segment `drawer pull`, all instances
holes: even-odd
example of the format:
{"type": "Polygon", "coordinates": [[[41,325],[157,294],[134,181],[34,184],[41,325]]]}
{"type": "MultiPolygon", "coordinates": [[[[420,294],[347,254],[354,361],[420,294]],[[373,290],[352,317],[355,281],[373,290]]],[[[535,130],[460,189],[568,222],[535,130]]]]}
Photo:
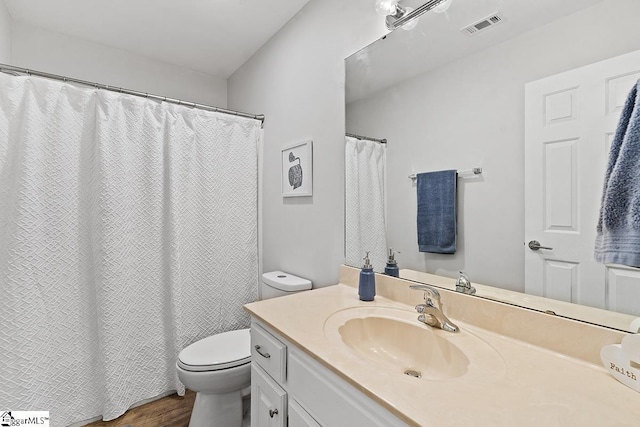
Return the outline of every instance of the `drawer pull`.
{"type": "MultiPolygon", "coordinates": [[[[265,358],[269,358],[271,357],[269,353],[265,352],[262,351],[260,345],[255,345],[254,347],[257,352],[263,357],[265,358]]],[[[277,414],[277,409],[276,412],[277,414]]]]}
{"type": "Polygon", "coordinates": [[[275,409],[270,409],[269,412],[270,417],[272,418],[276,415],[278,414],[278,410],[277,408],[275,409]]]}

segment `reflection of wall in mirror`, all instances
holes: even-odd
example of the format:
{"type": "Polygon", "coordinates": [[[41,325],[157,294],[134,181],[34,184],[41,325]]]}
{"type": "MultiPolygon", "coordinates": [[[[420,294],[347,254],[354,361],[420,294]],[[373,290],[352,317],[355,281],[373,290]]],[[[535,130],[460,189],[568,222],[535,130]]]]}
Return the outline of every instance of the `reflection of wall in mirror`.
{"type": "Polygon", "coordinates": [[[446,65],[368,97],[347,105],[347,132],[378,135],[388,139],[388,244],[402,252],[398,261],[401,268],[408,268],[456,277],[459,270],[465,270],[473,280],[519,291],[524,291],[524,262],[523,253],[524,231],[524,85],[528,82],[635,50],[640,49],[640,25],[626,25],[640,15],[640,2],[632,0],[608,0],[505,42],[446,65]],[[411,173],[445,169],[468,169],[474,166],[483,166],[482,179],[458,179],[458,252],[454,255],[421,254],[417,250],[415,216],[415,187],[407,177],[411,173]]]}

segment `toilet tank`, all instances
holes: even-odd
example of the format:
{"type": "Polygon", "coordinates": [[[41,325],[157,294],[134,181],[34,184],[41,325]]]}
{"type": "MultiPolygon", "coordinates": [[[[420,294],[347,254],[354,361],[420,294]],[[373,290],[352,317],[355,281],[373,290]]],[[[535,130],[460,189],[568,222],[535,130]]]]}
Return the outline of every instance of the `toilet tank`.
{"type": "Polygon", "coordinates": [[[272,272],[264,273],[262,276],[261,291],[261,296],[263,300],[295,293],[312,289],[312,284],[309,280],[290,274],[280,271],[274,271],[272,272]]]}

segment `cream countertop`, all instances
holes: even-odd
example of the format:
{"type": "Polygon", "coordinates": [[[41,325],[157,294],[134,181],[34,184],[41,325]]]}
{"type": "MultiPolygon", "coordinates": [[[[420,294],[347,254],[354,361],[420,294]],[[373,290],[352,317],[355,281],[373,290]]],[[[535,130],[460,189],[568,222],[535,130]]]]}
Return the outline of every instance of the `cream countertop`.
{"type": "MultiPolygon", "coordinates": [[[[471,325],[452,316],[452,320],[464,331],[480,338],[499,354],[488,365],[472,358],[469,372],[478,372],[482,366],[490,367],[491,375],[467,375],[444,381],[417,379],[379,369],[346,347],[332,343],[325,334],[325,321],[333,314],[346,308],[378,306],[412,310],[411,306],[380,296],[372,303],[358,301],[356,288],[342,284],[284,297],[252,303],[244,306],[250,313],[341,377],[410,425],[417,426],[599,426],[638,426],[640,417],[640,395],[615,380],[600,366],[471,325]]],[[[448,294],[443,294],[443,301],[446,306],[448,294]]],[[[449,332],[437,330],[446,338],[449,332]]]]}

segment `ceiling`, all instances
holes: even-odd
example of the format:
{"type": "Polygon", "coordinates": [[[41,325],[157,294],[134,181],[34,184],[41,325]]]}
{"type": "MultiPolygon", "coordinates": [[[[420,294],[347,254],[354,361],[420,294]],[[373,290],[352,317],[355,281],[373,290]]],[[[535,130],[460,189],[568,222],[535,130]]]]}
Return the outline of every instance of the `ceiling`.
{"type": "MultiPolygon", "coordinates": [[[[500,43],[593,5],[603,0],[537,0],[533,1],[517,0],[453,0],[448,12],[440,14],[429,12],[421,16],[417,26],[410,31],[398,30],[349,57],[346,62],[347,75],[346,80],[346,97],[347,103],[361,99],[398,83],[500,43]],[[459,30],[491,15],[498,11],[507,19],[500,24],[471,36],[465,34],[459,30]]],[[[404,5],[416,7],[426,0],[403,0],[404,5]]]]}
{"type": "Polygon", "coordinates": [[[226,79],[245,62],[310,0],[4,0],[14,21],[94,42],[226,79]]]}

